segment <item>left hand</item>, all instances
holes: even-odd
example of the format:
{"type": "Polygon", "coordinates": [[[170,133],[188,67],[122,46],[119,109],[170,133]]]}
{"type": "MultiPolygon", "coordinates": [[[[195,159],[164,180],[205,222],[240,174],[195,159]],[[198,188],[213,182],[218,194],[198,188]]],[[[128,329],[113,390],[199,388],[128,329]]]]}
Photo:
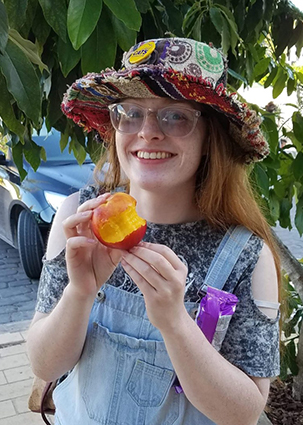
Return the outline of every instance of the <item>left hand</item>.
{"type": "Polygon", "coordinates": [[[137,285],[144,296],[148,317],[152,324],[160,330],[168,330],[176,325],[182,314],[187,313],[184,304],[184,295],[187,273],[187,268],[172,250],[164,245],[142,242],[129,251],[123,251],[121,263],[124,269],[137,285]]]}

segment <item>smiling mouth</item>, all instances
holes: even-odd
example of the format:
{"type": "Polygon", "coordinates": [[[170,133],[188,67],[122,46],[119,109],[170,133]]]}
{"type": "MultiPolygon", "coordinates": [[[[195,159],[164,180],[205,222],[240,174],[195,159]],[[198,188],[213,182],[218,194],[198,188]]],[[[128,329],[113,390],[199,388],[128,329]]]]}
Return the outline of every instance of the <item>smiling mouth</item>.
{"type": "Polygon", "coordinates": [[[158,159],[163,159],[168,158],[173,156],[171,153],[158,151],[156,152],[137,151],[135,155],[139,158],[146,159],[153,159],[151,160],[158,159]]]}

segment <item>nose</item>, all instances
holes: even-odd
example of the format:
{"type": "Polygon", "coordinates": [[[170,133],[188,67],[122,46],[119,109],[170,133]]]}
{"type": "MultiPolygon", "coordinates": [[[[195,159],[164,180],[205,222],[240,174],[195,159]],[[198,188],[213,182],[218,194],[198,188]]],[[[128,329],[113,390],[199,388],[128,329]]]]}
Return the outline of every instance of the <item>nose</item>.
{"type": "Polygon", "coordinates": [[[138,135],[142,138],[147,142],[155,140],[162,140],[165,136],[163,132],[162,131],[157,118],[157,112],[151,110],[147,110],[146,117],[143,125],[141,130],[139,131],[138,135]]]}

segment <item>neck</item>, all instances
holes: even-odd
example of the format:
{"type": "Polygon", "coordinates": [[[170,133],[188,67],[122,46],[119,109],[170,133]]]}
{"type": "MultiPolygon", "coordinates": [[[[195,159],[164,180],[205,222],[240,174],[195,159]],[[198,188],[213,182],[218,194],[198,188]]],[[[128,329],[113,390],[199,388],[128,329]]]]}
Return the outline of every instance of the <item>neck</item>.
{"type": "Polygon", "coordinates": [[[173,224],[191,222],[199,220],[202,218],[200,213],[194,201],[194,194],[187,191],[185,193],[172,191],[162,192],[152,191],[146,191],[139,188],[134,188],[130,187],[130,193],[137,201],[137,205],[136,209],[138,214],[145,219],[150,222],[161,224],[173,224]]]}

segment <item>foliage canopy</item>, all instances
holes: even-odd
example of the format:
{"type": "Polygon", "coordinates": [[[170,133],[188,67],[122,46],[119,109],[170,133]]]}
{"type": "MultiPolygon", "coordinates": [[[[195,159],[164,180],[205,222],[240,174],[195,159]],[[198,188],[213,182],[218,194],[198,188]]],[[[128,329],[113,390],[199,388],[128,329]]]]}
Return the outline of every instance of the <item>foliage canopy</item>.
{"type": "Polygon", "coordinates": [[[67,86],[86,72],[97,72],[107,67],[119,67],[122,52],[138,41],[154,37],[173,35],[209,42],[222,49],[229,59],[229,89],[234,92],[241,86],[251,86],[255,83],[262,83],[265,88],[271,87],[274,100],[286,89],[288,96],[298,91],[298,104],[294,104],[292,118],[286,123],[281,123],[278,110],[252,105],[263,118],[263,129],[267,136],[271,149],[271,155],[253,168],[251,175],[255,182],[269,220],[273,226],[278,220],[282,227],[291,227],[290,212],[294,195],[296,200],[296,211],[295,224],[301,236],[303,232],[303,127],[302,104],[303,70],[291,64],[288,55],[291,48],[300,56],[303,45],[303,14],[287,0],[64,0],[1,0],[0,5],[0,115],[2,119],[2,134],[9,134],[15,162],[24,177],[26,172],[21,168],[23,155],[36,170],[46,153],[32,141],[32,128],[39,130],[44,119],[48,128],[55,127],[62,133],[60,144],[62,150],[68,146],[80,163],[84,162],[86,150],[95,161],[99,155],[100,147],[91,134],[86,135],[62,115],[60,104],[67,86]],[[279,145],[279,140],[283,135],[298,150],[295,158],[279,145]]]}

